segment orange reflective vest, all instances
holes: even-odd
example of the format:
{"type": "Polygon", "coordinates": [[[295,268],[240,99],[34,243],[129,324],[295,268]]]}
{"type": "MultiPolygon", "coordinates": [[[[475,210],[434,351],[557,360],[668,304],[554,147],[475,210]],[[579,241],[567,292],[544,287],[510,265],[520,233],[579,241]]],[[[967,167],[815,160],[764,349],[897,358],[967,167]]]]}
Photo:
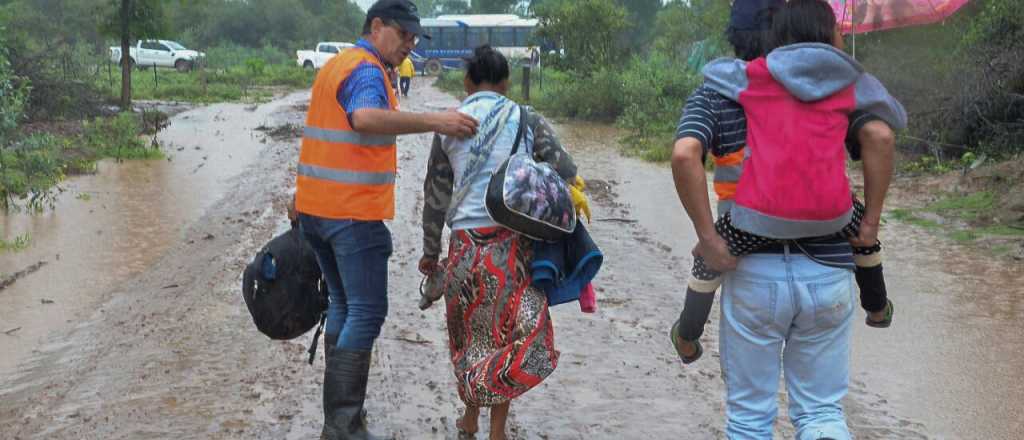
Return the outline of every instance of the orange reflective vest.
{"type": "Polygon", "coordinates": [[[743,148],[738,151],[721,156],[714,156],[713,160],[715,164],[714,181],[714,188],[719,201],[732,201],[735,197],[737,187],[740,176],[742,172],[743,161],[746,153],[746,148],[743,148]]]}
{"type": "MultiPolygon", "coordinates": [[[[386,79],[387,73],[380,61],[372,54],[360,48],[350,48],[332,58],[319,72],[313,84],[311,102],[304,129],[298,167],[296,195],[296,211],[323,218],[370,221],[394,218],[394,184],[397,172],[396,136],[367,134],[354,131],[350,124],[347,112],[337,101],[337,91],[355,68],[366,61],[379,67],[386,79]]],[[[391,110],[397,110],[398,102],[390,82],[384,81],[391,110]]]]}

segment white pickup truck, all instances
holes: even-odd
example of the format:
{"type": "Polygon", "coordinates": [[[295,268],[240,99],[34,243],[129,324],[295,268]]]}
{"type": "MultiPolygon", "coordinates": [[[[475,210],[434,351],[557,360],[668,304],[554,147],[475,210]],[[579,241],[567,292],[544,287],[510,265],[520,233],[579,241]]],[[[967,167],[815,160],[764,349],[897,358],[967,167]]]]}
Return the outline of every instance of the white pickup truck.
{"type": "Polygon", "coordinates": [[[317,45],[316,50],[300,50],[296,51],[297,59],[297,64],[302,67],[312,69],[319,69],[329,60],[334,56],[344,50],[355,46],[354,44],[345,42],[322,42],[317,45]]]}
{"type": "MultiPolygon", "coordinates": [[[[187,49],[177,42],[166,40],[140,40],[135,45],[130,47],[129,55],[132,66],[143,67],[170,67],[182,72],[187,72],[205,59],[205,53],[187,49]]],[[[121,59],[121,46],[111,46],[110,51],[111,62],[120,63],[121,59]]]]}

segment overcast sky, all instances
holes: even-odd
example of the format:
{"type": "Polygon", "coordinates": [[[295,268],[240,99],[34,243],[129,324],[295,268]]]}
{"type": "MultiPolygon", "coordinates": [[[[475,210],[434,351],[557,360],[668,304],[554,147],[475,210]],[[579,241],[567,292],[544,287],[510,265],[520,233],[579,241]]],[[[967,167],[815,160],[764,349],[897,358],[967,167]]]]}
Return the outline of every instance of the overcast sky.
{"type": "Polygon", "coordinates": [[[355,0],[355,3],[361,7],[364,11],[368,9],[376,0],[355,0]]]}

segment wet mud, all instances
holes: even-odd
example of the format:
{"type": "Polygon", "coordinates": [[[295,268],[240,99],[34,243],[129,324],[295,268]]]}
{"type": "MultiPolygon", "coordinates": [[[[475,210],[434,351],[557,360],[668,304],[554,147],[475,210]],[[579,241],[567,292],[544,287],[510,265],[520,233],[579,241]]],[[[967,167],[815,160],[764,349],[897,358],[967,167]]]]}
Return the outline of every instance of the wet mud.
{"type": "MultiPolygon", "coordinates": [[[[49,264],[0,291],[0,330],[22,326],[13,336],[0,334],[0,425],[5,439],[152,438],[197,439],[312,439],[319,435],[322,352],[313,367],[304,362],[310,334],[287,342],[272,342],[254,330],[239,294],[240,271],[261,244],[285,228],[284,207],[293,183],[298,144],[292,126],[301,126],[306,95],[301,92],[251,110],[217,105],[174,115],[170,130],[179,129],[170,165],[137,165],[138,173],[111,184],[123,193],[135,187],[161,187],[164,191],[139,195],[133,204],[97,196],[87,202],[65,193],[56,212],[37,220],[4,219],[13,225],[32,224],[33,246],[24,253],[0,255],[0,265],[23,268],[44,259],[49,264]]],[[[607,256],[597,282],[598,313],[582,314],[574,303],[551,309],[561,361],[551,378],[513,403],[508,430],[517,439],[723,438],[724,406],[717,347],[717,311],[705,335],[706,358],[684,368],[677,360],[666,333],[679,311],[695,238],[673,190],[669,168],[619,156],[615,141],[621,134],[609,126],[565,122],[556,126],[587,180],[595,217],[589,228],[607,256]]],[[[1020,371],[1024,371],[1020,268],[989,261],[892,222],[883,231],[890,292],[898,308],[892,329],[879,330],[856,324],[848,413],[856,438],[973,438],[1014,439],[1024,436],[1018,415],[1024,412],[1020,371]]],[[[461,405],[454,388],[442,308],[417,309],[422,183],[432,135],[400,136],[396,219],[389,224],[395,239],[389,279],[390,314],[375,348],[367,408],[374,431],[396,439],[454,439],[461,405]]],[[[401,103],[404,110],[425,111],[456,106],[457,101],[415,77],[411,97],[401,103]]],[[[124,163],[69,183],[82,192],[91,181],[128,174],[124,163]]],[[[779,437],[793,437],[792,426],[783,417],[777,427],[779,437]]]]}

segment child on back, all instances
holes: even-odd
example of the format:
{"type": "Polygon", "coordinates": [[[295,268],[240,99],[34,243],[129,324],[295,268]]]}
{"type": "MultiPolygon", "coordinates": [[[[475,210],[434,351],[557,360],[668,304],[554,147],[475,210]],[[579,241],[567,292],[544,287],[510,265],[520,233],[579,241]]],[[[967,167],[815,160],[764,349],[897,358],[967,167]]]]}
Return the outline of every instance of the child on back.
{"type": "MultiPolygon", "coordinates": [[[[905,110],[872,75],[866,74],[858,63],[841,51],[842,41],[831,6],[821,0],[789,0],[774,15],[767,56],[748,62],[735,59],[719,59],[704,68],[705,84],[723,96],[742,105],[746,117],[747,147],[734,200],[735,205],[716,221],[716,230],[726,240],[731,254],[740,256],[782,245],[793,245],[793,249],[858,237],[866,208],[852,196],[846,172],[844,143],[850,114],[858,109],[874,114],[896,129],[906,126],[905,110]]],[[[703,354],[699,341],[713,301],[714,292],[722,284],[721,274],[709,268],[701,258],[696,256],[683,311],[672,329],[672,340],[684,364],[695,361],[703,354]]],[[[880,243],[870,247],[854,247],[855,274],[870,327],[889,327],[894,308],[886,293],[880,257],[880,243]]]]}

